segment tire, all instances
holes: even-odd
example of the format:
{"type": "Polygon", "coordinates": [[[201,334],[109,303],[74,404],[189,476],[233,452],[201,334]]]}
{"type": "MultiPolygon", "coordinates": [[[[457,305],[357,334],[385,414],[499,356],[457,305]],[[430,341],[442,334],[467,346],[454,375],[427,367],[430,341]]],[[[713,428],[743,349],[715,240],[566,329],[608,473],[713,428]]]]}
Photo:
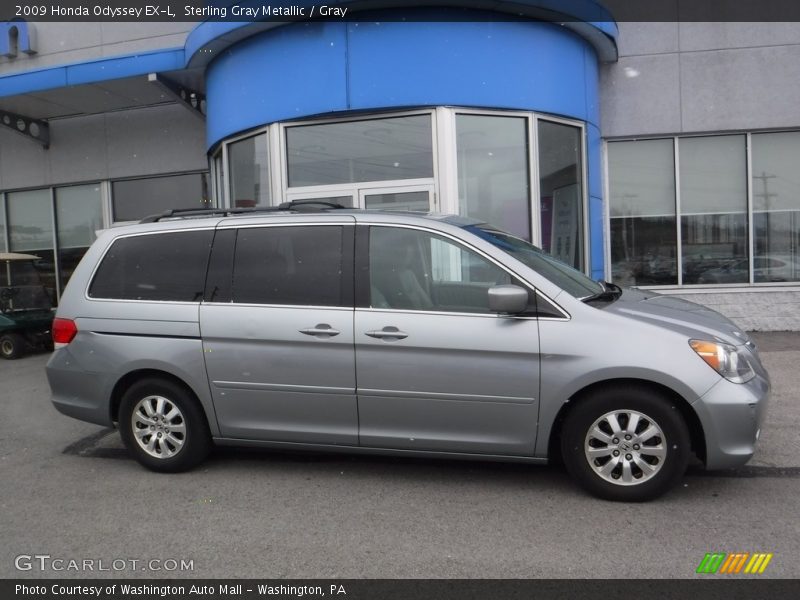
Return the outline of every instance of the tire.
{"type": "Polygon", "coordinates": [[[204,460],[212,449],[212,442],[206,418],[196,398],[182,386],[166,379],[148,378],[134,383],[122,396],[119,412],[119,430],[124,444],[137,461],[151,470],[161,472],[177,472],[189,470],[204,460]]]}
{"type": "Polygon", "coordinates": [[[653,390],[643,387],[628,386],[601,389],[582,399],[569,413],[562,429],[561,444],[562,456],[567,470],[582,487],[595,496],[612,501],[641,502],[657,498],[673,487],[686,471],[690,453],[690,435],[685,422],[675,402],[653,390]],[[615,428],[619,435],[614,435],[615,428]]]}
{"type": "Polygon", "coordinates": [[[14,333],[6,333],[0,337],[0,357],[11,360],[19,358],[24,355],[27,348],[27,345],[24,339],[21,335],[14,333]]]}

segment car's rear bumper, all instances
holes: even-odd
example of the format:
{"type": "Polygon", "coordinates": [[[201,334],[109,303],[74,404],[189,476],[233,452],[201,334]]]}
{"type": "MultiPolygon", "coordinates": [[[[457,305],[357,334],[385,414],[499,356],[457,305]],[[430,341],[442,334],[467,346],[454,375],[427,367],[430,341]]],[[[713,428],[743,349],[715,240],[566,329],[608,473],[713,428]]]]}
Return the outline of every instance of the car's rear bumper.
{"type": "Polygon", "coordinates": [[[67,348],[62,348],[53,353],[46,367],[46,372],[52,393],[51,399],[54,406],[61,413],[77,419],[101,425],[112,426],[112,421],[107,392],[107,382],[100,374],[90,372],[80,367],[67,348]]]}

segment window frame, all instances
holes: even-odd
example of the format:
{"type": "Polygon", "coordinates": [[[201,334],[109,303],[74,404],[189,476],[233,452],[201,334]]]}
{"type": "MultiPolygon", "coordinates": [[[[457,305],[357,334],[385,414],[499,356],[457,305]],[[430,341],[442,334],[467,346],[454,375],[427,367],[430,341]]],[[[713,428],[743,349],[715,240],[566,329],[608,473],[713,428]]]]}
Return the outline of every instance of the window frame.
{"type": "Polygon", "coordinates": [[[536,111],[495,109],[475,107],[435,105],[397,110],[362,112],[275,122],[241,132],[222,140],[211,155],[212,161],[219,155],[224,174],[222,194],[214,197],[217,206],[230,208],[230,175],[228,171],[228,144],[265,132],[268,145],[269,173],[273,205],[294,198],[307,198],[351,195],[357,207],[361,190],[428,185],[433,185],[432,211],[455,214],[460,214],[458,198],[457,145],[456,117],[460,114],[479,116],[517,117],[526,119],[528,143],[528,180],[531,242],[541,248],[541,205],[539,171],[539,122],[544,121],[578,128],[580,137],[581,182],[580,209],[582,244],[582,273],[591,274],[591,249],[589,207],[589,179],[587,122],[536,111]],[[286,132],[290,127],[385,119],[416,115],[431,115],[433,174],[431,178],[376,181],[326,185],[289,187],[286,132]]]}
{"type": "MultiPolygon", "coordinates": [[[[105,202],[107,215],[107,222],[109,227],[119,227],[138,223],[140,219],[121,221],[115,220],[114,209],[114,197],[113,186],[115,183],[140,180],[153,179],[191,175],[205,175],[209,196],[206,208],[214,208],[216,203],[213,193],[213,185],[211,181],[211,173],[210,169],[195,170],[153,174],[131,177],[125,177],[105,180],[107,187],[107,201],[105,202]]],[[[63,186],[54,186],[57,187],[65,187],[63,186]]]]}
{"type": "Polygon", "coordinates": [[[419,185],[433,185],[432,210],[440,210],[438,202],[439,194],[438,183],[439,175],[438,170],[439,154],[436,110],[428,108],[402,111],[379,112],[281,122],[268,126],[275,130],[278,147],[275,152],[279,170],[273,178],[279,186],[281,197],[320,197],[340,195],[353,195],[354,208],[363,208],[360,204],[360,193],[361,189],[400,187],[419,185]],[[429,115],[431,125],[431,145],[432,177],[421,178],[380,180],[305,186],[289,187],[288,166],[289,168],[287,137],[287,130],[294,127],[381,120],[402,117],[420,116],[429,115]]]}
{"type": "MultiPolygon", "coordinates": [[[[580,132],[581,148],[580,156],[581,164],[581,228],[583,252],[583,268],[579,270],[586,274],[591,276],[591,249],[589,203],[589,180],[586,123],[579,121],[538,113],[532,113],[536,122],[532,133],[535,137],[531,161],[535,162],[535,187],[531,189],[536,193],[532,209],[539,218],[532,216],[533,220],[537,222],[538,236],[533,244],[541,248],[541,197],[539,167],[539,122],[544,121],[578,128],[580,132]]],[[[534,173],[530,172],[533,178],[534,173]]]]}
{"type": "Polygon", "coordinates": [[[607,138],[603,139],[602,159],[604,202],[604,276],[607,281],[612,281],[610,193],[609,144],[653,140],[670,140],[673,145],[673,170],[675,185],[676,229],[675,234],[678,283],[666,285],[636,285],[638,289],[661,291],[679,291],[683,293],[707,293],[711,291],[722,293],[746,291],[763,291],[773,289],[784,291],[800,291],[800,281],[786,282],[756,282],[754,278],[754,196],[752,176],[752,153],[753,149],[752,136],[767,133],[799,133],[798,129],[783,128],[771,130],[736,130],[721,132],[704,132],[676,135],[654,135],[607,138]],[[743,136],[745,145],[745,170],[743,174],[746,180],[747,258],[749,265],[748,281],[737,283],[705,283],[689,284],[683,283],[682,258],[683,260],[681,221],[682,213],[680,183],[680,158],[679,143],[680,139],[720,137],[743,136]]]}
{"type": "Polygon", "coordinates": [[[231,176],[230,161],[230,146],[250,138],[256,138],[263,134],[267,161],[267,188],[269,195],[269,202],[267,206],[275,206],[275,191],[273,183],[273,147],[271,143],[270,134],[272,127],[260,127],[237,135],[225,140],[215,151],[211,157],[211,163],[209,173],[209,177],[213,176],[210,187],[219,189],[222,194],[221,198],[213,192],[209,202],[215,207],[219,206],[230,207],[233,196],[231,188],[233,181],[231,176]]]}
{"type": "MultiPolygon", "coordinates": [[[[5,235],[0,236],[0,251],[8,251],[11,247],[8,202],[8,195],[13,193],[43,190],[49,190],[51,221],[53,228],[53,246],[55,275],[57,286],[55,290],[56,300],[60,304],[62,293],[61,270],[60,249],[58,233],[57,203],[57,190],[64,188],[94,185],[99,186],[100,190],[102,217],[102,229],[108,229],[138,223],[138,220],[130,221],[113,221],[112,183],[119,181],[123,181],[183,175],[204,174],[211,178],[211,169],[196,169],[196,170],[172,172],[112,179],[95,179],[71,181],[60,184],[44,186],[33,186],[18,188],[11,188],[0,191],[0,214],[4,217],[5,235]]],[[[209,208],[215,206],[217,196],[212,191],[213,181],[209,180],[209,208]]]]}

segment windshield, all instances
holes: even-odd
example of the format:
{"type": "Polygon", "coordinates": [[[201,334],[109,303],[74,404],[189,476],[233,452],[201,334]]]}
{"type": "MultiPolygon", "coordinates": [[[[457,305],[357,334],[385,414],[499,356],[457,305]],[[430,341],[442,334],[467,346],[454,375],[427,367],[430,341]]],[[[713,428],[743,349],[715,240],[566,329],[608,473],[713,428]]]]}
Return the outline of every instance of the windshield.
{"type": "Polygon", "coordinates": [[[526,241],[494,228],[486,224],[475,225],[471,224],[462,227],[485,240],[515,258],[541,275],[571,295],[577,298],[583,298],[604,292],[604,287],[579,271],[564,263],[526,241]]]}

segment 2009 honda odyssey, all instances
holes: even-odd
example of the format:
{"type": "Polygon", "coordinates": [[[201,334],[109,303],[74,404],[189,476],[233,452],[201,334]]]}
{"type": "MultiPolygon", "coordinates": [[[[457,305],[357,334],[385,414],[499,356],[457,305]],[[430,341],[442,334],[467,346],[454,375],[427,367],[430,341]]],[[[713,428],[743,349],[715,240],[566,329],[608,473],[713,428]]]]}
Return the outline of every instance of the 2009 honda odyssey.
{"type": "Polygon", "coordinates": [[[692,451],[712,469],[742,465],[752,456],[765,411],[770,381],[748,336],[718,313],[682,300],[596,282],[519,239],[485,224],[459,217],[342,210],[307,211],[290,206],[273,212],[221,211],[164,218],[104,232],[85,255],[65,290],[53,329],[57,348],[46,368],[56,408],[66,415],[105,426],[116,422],[127,448],[143,465],[158,471],[186,470],[204,459],[213,443],[546,462],[558,452],[572,475],[589,491],[606,499],[647,500],[667,491],[683,474],[692,451]]]}

